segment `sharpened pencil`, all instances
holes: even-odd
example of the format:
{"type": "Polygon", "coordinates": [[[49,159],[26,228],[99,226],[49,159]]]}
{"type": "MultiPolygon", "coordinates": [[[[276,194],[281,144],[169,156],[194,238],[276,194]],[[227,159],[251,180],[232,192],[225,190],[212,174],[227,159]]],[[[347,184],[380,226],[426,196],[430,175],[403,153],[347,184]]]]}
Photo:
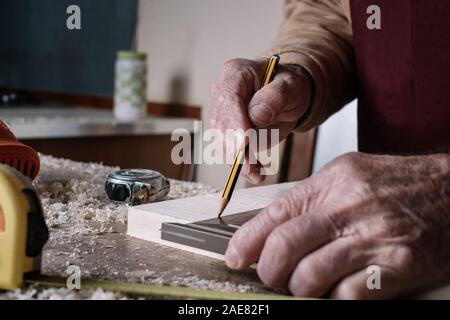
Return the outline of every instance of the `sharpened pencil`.
{"type": "MultiPolygon", "coordinates": [[[[237,182],[241,168],[244,162],[247,149],[247,144],[244,144],[242,148],[240,148],[236,156],[229,175],[222,194],[220,210],[218,214],[219,219],[227,206],[230,200],[237,182]]],[[[261,83],[261,88],[265,86],[271,82],[276,72],[277,67],[279,63],[280,58],[276,53],[270,58],[266,68],[265,73],[263,79],[261,83]]]]}

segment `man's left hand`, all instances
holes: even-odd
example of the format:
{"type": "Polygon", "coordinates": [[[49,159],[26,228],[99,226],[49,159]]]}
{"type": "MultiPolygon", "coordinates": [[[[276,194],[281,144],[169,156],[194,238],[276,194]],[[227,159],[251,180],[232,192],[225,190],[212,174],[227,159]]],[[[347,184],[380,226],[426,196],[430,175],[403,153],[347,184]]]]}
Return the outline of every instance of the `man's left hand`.
{"type": "Polygon", "coordinates": [[[288,288],[293,295],[318,297],[328,294],[333,298],[392,298],[450,282],[450,182],[450,156],[445,154],[426,156],[378,156],[359,153],[350,153],[335,159],[314,176],[302,181],[282,197],[274,202],[238,230],[230,242],[226,255],[226,263],[232,269],[243,269],[258,261],[257,268],[258,275],[266,285],[276,288],[288,288]],[[377,265],[380,269],[381,289],[369,289],[367,285],[367,267],[371,265],[377,265]]]}

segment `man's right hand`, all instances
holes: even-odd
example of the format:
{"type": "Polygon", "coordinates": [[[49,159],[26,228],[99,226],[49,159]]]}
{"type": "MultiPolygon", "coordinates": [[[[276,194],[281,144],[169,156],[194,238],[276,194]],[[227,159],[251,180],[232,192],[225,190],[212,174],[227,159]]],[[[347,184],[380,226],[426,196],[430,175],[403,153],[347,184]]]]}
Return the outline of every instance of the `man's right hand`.
{"type": "MultiPolygon", "coordinates": [[[[214,83],[211,88],[211,103],[209,113],[209,128],[221,130],[224,135],[227,129],[241,130],[245,131],[251,128],[260,129],[280,129],[280,140],[284,139],[296,126],[299,119],[305,112],[310,98],[312,85],[309,77],[301,67],[294,65],[279,65],[275,76],[272,82],[260,89],[267,62],[242,59],[234,59],[225,63],[220,74],[219,80],[214,83]]],[[[257,166],[245,163],[241,172],[249,181],[256,184],[261,182],[263,178],[257,166]]],[[[236,154],[237,150],[228,150],[229,146],[224,140],[223,150],[236,154]]]]}

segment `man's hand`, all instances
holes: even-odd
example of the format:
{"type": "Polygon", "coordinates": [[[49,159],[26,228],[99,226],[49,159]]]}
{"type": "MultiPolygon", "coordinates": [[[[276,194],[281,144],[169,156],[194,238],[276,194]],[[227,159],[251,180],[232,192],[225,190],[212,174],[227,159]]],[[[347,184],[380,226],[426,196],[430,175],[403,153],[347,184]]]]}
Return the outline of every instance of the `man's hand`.
{"type": "Polygon", "coordinates": [[[238,230],[230,242],[226,255],[226,264],[233,269],[244,269],[258,260],[257,273],[266,285],[276,288],[288,288],[293,295],[319,297],[329,293],[334,298],[390,298],[439,285],[444,285],[450,281],[450,252],[448,248],[450,241],[450,158],[447,154],[411,157],[366,155],[362,153],[352,153],[340,157],[329,164],[317,174],[301,182],[282,198],[277,200],[238,230]],[[381,289],[368,290],[366,267],[375,264],[381,268],[381,289]]]}
{"type": "MultiPolygon", "coordinates": [[[[257,61],[241,59],[235,59],[227,62],[222,69],[219,80],[211,86],[211,104],[209,112],[209,127],[221,130],[224,136],[226,129],[242,130],[266,128],[280,129],[280,140],[284,139],[295,127],[299,119],[306,109],[311,93],[311,84],[303,69],[298,66],[284,65],[280,64],[278,68],[277,73],[272,82],[259,91],[264,74],[267,61],[257,61]]],[[[263,181],[257,166],[245,163],[240,173],[254,183],[263,181]]],[[[235,154],[239,146],[235,146],[234,150],[229,150],[230,145],[224,141],[223,149],[228,153],[235,154]]]]}

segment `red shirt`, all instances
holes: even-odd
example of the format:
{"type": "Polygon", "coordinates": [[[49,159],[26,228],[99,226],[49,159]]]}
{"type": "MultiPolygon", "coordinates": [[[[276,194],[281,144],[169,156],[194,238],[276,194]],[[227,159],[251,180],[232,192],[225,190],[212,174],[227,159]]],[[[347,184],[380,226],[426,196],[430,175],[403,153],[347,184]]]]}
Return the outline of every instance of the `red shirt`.
{"type": "Polygon", "coordinates": [[[360,151],[375,153],[410,154],[422,154],[450,151],[450,0],[351,0],[350,4],[358,78],[358,142],[360,151]],[[365,24],[369,15],[366,11],[369,5],[378,5],[381,10],[381,30],[369,30],[365,24]]]}

